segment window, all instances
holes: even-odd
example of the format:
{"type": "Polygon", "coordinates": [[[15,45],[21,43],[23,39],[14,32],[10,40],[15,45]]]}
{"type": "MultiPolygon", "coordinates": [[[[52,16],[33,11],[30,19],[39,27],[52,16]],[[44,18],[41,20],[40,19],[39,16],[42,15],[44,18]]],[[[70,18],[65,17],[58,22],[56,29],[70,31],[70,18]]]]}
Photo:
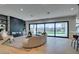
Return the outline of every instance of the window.
{"type": "Polygon", "coordinates": [[[46,32],[48,36],[54,36],[54,24],[52,23],[48,23],[50,24],[45,24],[45,32],[46,32]]]}
{"type": "Polygon", "coordinates": [[[33,35],[36,35],[36,24],[31,24],[30,26],[30,30],[33,35]]]}
{"type": "MultiPolygon", "coordinates": [[[[68,26],[69,26],[67,21],[62,21],[64,22],[58,22],[46,23],[40,24],[42,23],[38,24],[39,23],[34,24],[30,24],[30,29],[32,33],[32,34],[41,35],[41,33],[46,32],[47,34],[47,36],[51,36],[60,37],[68,37],[68,33],[69,29],[68,26]]],[[[79,25],[77,25],[78,28],[77,29],[79,29],[79,25]]],[[[77,31],[79,32],[78,30],[77,31]]]]}
{"type": "Polygon", "coordinates": [[[67,27],[67,22],[62,22],[64,23],[56,23],[56,36],[57,36],[67,37],[68,31],[67,33],[68,29],[67,31],[68,25],[67,27]]]}
{"type": "Polygon", "coordinates": [[[44,24],[37,24],[37,35],[41,35],[44,31],[44,24]]]}
{"type": "Polygon", "coordinates": [[[77,23],[76,26],[76,33],[79,34],[79,23],[77,23]]]}

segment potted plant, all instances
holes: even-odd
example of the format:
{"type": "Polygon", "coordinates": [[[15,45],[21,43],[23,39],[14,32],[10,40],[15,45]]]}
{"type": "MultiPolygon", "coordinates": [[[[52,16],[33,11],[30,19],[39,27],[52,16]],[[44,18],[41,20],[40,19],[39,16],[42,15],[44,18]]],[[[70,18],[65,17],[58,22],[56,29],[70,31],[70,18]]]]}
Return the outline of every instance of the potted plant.
{"type": "Polygon", "coordinates": [[[43,32],[42,35],[47,35],[46,32],[43,32]]]}

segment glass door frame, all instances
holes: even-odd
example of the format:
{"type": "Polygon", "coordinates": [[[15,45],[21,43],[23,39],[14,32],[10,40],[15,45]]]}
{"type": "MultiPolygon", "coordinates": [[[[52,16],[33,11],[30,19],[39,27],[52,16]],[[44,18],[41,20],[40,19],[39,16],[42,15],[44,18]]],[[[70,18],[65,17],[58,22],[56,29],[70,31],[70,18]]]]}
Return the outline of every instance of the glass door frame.
{"type": "Polygon", "coordinates": [[[45,31],[45,23],[37,23],[36,26],[36,35],[40,36],[37,34],[37,25],[43,24],[44,26],[44,33],[45,31]]]}
{"type": "Polygon", "coordinates": [[[47,37],[55,37],[55,22],[46,22],[44,28],[45,26],[45,32],[46,30],[46,24],[54,24],[54,35],[50,36],[47,37]]]}
{"type": "Polygon", "coordinates": [[[34,25],[32,24],[36,25],[36,36],[40,36],[37,34],[37,24],[44,24],[44,33],[45,31],[45,23],[30,23],[29,25],[29,29],[30,31],[30,26],[31,24],[34,25]]]}
{"type": "Polygon", "coordinates": [[[68,21],[59,21],[55,22],[55,37],[65,38],[69,38],[69,21],[68,21]],[[67,24],[67,37],[60,36],[56,36],[56,23],[65,23],[66,22],[67,24]]]}
{"type": "Polygon", "coordinates": [[[47,36],[50,37],[56,37],[65,38],[69,38],[69,21],[58,21],[54,22],[50,22],[38,23],[30,23],[29,25],[29,29],[30,31],[30,26],[31,24],[34,25],[32,24],[36,25],[36,36],[37,34],[37,24],[44,24],[44,33],[46,31],[45,26],[45,24],[48,24],[53,23],[54,25],[54,36],[47,36]],[[67,37],[60,36],[56,36],[56,23],[63,23],[66,22],[67,24],[67,37]]]}

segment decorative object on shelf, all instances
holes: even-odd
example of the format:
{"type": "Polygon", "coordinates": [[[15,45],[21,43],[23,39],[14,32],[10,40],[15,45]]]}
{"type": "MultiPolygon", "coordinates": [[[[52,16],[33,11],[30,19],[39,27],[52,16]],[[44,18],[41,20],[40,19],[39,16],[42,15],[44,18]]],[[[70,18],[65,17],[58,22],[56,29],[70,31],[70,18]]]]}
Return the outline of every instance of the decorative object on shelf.
{"type": "Polygon", "coordinates": [[[5,31],[6,29],[6,21],[2,20],[0,20],[0,28],[4,29],[5,31]]]}

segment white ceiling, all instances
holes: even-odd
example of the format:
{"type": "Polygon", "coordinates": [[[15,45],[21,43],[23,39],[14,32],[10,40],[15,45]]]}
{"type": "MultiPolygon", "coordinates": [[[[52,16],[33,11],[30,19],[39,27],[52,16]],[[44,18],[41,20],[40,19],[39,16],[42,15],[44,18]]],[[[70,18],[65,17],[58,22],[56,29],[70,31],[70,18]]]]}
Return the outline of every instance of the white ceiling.
{"type": "Polygon", "coordinates": [[[8,5],[6,4],[2,5],[0,5],[0,14],[8,15],[9,16],[13,16],[19,18],[20,18],[27,21],[28,20],[33,20],[47,18],[59,17],[73,15],[77,15],[78,13],[78,5],[72,4],[68,4],[70,5],[66,4],[57,4],[59,5],[55,4],[48,4],[50,5],[46,4],[35,4],[37,5],[33,4],[13,4],[15,5],[11,4],[8,5]],[[23,11],[20,11],[20,9],[23,9],[23,11]],[[71,8],[74,8],[72,11],[71,8]],[[50,14],[47,13],[50,12],[50,14]]]}

